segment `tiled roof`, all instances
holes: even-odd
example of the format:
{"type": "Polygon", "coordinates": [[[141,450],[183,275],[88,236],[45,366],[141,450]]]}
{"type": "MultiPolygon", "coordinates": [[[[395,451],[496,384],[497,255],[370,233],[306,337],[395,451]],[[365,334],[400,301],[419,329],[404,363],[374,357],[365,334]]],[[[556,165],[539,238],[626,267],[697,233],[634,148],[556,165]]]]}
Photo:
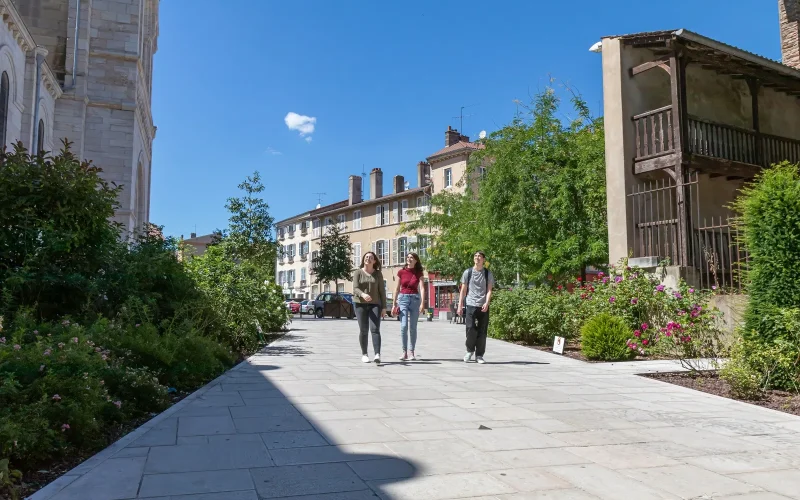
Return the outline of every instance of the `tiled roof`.
{"type": "Polygon", "coordinates": [[[463,150],[474,150],[483,149],[486,147],[482,144],[462,141],[455,144],[446,147],[429,156],[428,159],[434,158],[459,152],[463,150]]]}

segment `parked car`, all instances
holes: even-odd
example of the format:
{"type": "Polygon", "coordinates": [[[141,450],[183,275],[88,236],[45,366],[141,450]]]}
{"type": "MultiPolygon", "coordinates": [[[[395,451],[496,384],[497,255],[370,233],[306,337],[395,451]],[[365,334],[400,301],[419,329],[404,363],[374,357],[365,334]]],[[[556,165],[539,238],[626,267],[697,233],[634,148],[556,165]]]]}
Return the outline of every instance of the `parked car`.
{"type": "Polygon", "coordinates": [[[285,301],[287,309],[293,314],[298,314],[300,311],[300,302],[298,302],[293,299],[286,299],[285,301]]]}
{"type": "Polygon", "coordinates": [[[324,317],[324,303],[334,301],[337,296],[348,302],[353,306],[351,319],[355,317],[355,314],[352,294],[346,293],[323,292],[317,296],[316,300],[313,301],[313,310],[316,317],[320,318],[324,317]]]}
{"type": "Polygon", "coordinates": [[[300,304],[300,310],[302,314],[314,314],[314,301],[312,300],[303,300],[300,304]]]}

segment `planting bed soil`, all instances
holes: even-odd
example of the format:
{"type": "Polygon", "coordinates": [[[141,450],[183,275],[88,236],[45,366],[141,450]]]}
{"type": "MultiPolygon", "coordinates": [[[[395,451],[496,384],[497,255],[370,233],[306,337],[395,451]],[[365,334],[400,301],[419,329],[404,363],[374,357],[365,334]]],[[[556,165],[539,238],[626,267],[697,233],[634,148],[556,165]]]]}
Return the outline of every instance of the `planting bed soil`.
{"type": "Polygon", "coordinates": [[[729,384],[715,373],[694,374],[686,372],[679,372],[675,373],[666,373],[644,374],[642,376],[712,394],[730,399],[733,399],[787,413],[800,416],[800,394],[795,394],[774,390],[765,392],[762,398],[755,400],[747,400],[734,397],[731,393],[729,384]]]}

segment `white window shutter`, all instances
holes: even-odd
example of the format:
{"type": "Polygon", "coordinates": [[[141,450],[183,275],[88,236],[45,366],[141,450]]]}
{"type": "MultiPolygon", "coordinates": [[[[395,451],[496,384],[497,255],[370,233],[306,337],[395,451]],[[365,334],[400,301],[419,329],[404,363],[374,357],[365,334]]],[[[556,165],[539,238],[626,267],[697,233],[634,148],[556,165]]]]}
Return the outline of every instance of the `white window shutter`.
{"type": "Polygon", "coordinates": [[[399,264],[398,244],[398,240],[399,239],[395,238],[391,240],[392,252],[392,263],[395,264],[399,264]]]}
{"type": "Polygon", "coordinates": [[[381,205],[377,205],[376,208],[376,226],[378,226],[382,225],[381,221],[382,207],[381,205]]]}
{"type": "Polygon", "coordinates": [[[377,242],[372,242],[371,245],[371,250],[373,253],[377,253],[376,250],[376,246],[377,242]]]}
{"type": "Polygon", "coordinates": [[[408,200],[403,200],[401,204],[401,211],[400,220],[403,221],[407,221],[407,212],[409,207],[407,206],[409,205],[408,200]]]}
{"type": "Polygon", "coordinates": [[[399,202],[395,201],[392,206],[392,218],[391,222],[393,223],[397,223],[398,221],[398,203],[399,202]]]}

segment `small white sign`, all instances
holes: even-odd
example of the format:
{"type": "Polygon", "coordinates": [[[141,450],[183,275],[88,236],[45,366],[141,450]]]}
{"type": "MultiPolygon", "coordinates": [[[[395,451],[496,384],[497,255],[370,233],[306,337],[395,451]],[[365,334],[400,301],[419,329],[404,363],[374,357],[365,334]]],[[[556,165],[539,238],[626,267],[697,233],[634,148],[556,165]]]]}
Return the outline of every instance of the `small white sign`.
{"type": "Polygon", "coordinates": [[[563,354],[563,351],[565,342],[565,338],[561,337],[555,337],[553,347],[553,352],[560,354],[563,354]]]}

